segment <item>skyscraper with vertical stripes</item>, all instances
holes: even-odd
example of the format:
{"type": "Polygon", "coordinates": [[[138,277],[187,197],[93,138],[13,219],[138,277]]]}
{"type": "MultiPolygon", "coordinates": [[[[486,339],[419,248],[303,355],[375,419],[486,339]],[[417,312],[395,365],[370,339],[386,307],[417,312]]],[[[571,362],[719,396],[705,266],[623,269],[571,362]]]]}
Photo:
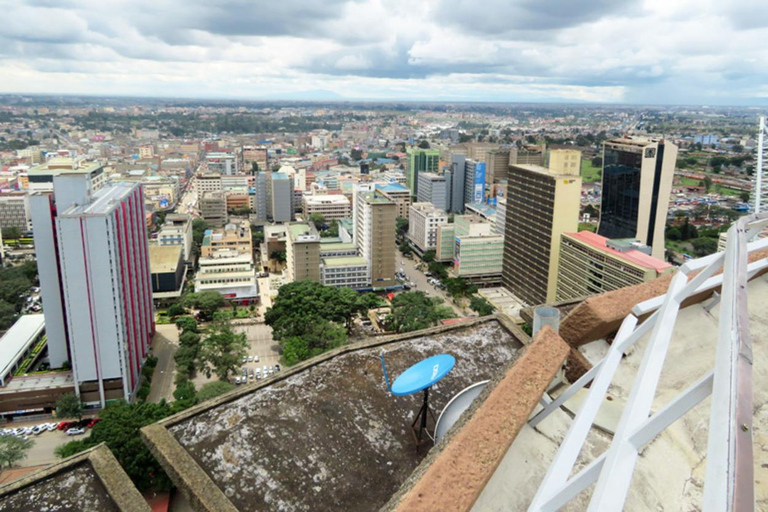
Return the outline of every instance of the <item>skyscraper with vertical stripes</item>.
{"type": "Polygon", "coordinates": [[[140,371],[147,354],[154,330],[146,222],[142,189],[138,183],[120,183],[106,186],[93,193],[88,175],[64,173],[53,178],[53,192],[32,194],[31,201],[41,287],[60,299],[50,304],[43,301],[52,367],[62,366],[65,356],[71,365],[78,392],[85,403],[97,403],[103,406],[107,400],[121,398],[132,400],[140,382],[140,371]]]}

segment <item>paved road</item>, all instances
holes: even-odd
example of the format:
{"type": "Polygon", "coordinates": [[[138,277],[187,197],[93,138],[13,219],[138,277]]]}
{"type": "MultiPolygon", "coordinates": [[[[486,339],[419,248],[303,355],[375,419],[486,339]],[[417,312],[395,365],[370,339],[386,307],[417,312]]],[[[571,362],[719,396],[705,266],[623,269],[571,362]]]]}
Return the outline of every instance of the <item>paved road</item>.
{"type": "MultiPolygon", "coordinates": [[[[54,449],[59,446],[73,440],[82,439],[90,435],[90,429],[86,429],[86,434],[77,436],[66,436],[64,432],[60,431],[44,432],[38,435],[33,435],[28,437],[35,443],[28,453],[28,457],[15,465],[18,467],[27,467],[51,464],[60,460],[54,455],[54,449]]],[[[56,422],[56,419],[40,420],[30,422],[12,422],[2,426],[4,428],[12,428],[38,425],[42,423],[52,422],[56,422]]]]}
{"type": "Polygon", "coordinates": [[[166,325],[157,325],[155,335],[152,342],[152,351],[154,356],[158,358],[158,363],[153,374],[150,391],[147,401],[157,403],[161,401],[161,399],[172,400],[175,369],[175,362],[173,357],[178,347],[178,330],[174,324],[168,324],[166,325]]]}
{"type": "Polygon", "coordinates": [[[434,297],[438,297],[444,300],[445,304],[451,306],[459,317],[463,317],[468,314],[463,312],[460,307],[453,303],[453,302],[444,291],[437,288],[428,282],[429,278],[420,271],[416,269],[416,265],[421,262],[416,255],[412,261],[404,257],[398,250],[397,253],[396,269],[403,268],[410,281],[414,282],[416,286],[412,291],[423,291],[428,295],[434,297]]]}

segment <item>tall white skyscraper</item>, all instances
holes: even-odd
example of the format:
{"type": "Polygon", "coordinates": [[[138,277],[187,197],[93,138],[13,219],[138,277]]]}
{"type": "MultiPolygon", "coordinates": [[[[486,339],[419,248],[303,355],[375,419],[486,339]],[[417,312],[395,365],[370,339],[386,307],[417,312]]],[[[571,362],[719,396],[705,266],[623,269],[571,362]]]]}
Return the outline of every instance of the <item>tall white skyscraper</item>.
{"type": "Polygon", "coordinates": [[[120,398],[131,399],[139,385],[141,367],[146,356],[154,330],[147,237],[143,195],[140,184],[118,183],[93,192],[90,177],[82,173],[63,173],[53,178],[53,193],[37,192],[31,196],[32,215],[35,228],[34,233],[48,338],[49,354],[52,367],[61,367],[66,360],[71,364],[78,392],[85,403],[98,403],[103,406],[108,399],[120,398]]]}

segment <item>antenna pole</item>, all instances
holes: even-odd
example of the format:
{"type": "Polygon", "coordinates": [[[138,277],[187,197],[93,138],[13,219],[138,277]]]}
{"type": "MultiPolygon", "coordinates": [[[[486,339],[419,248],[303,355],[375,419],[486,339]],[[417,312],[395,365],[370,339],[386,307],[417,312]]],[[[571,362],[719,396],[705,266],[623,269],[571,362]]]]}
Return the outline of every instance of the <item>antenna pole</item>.
{"type": "Polygon", "coordinates": [[[383,351],[380,355],[380,357],[381,363],[384,375],[387,389],[391,392],[391,387],[383,355],[383,351]]]}

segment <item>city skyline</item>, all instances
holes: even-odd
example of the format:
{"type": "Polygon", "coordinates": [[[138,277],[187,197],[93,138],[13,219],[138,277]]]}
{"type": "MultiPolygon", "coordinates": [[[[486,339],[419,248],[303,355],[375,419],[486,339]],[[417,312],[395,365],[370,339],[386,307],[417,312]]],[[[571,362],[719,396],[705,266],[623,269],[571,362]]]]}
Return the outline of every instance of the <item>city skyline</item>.
{"type": "Polygon", "coordinates": [[[671,6],[657,0],[635,1],[618,5],[600,0],[589,0],[544,6],[531,2],[487,2],[480,9],[454,0],[437,0],[421,3],[337,0],[330,6],[293,1],[259,7],[235,0],[213,6],[167,2],[161,6],[139,2],[113,4],[107,13],[102,6],[86,0],[70,3],[47,1],[43,7],[23,2],[4,4],[7,22],[0,40],[0,93],[95,95],[260,100],[290,100],[554,102],[640,104],[763,105],[768,103],[766,52],[760,45],[761,30],[768,26],[768,15],[756,0],[742,0],[724,5],[681,0],[671,6]]]}

